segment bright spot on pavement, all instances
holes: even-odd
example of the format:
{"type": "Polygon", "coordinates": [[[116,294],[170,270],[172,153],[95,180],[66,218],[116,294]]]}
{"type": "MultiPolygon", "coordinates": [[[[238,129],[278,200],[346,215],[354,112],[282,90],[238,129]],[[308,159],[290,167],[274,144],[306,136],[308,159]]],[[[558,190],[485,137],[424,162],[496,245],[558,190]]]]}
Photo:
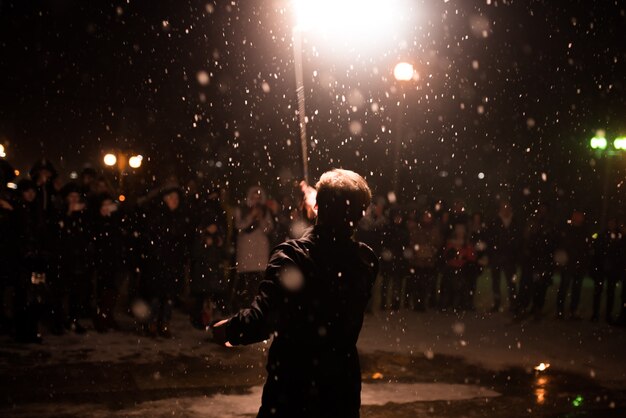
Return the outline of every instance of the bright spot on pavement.
{"type": "Polygon", "coordinates": [[[544,371],[550,367],[550,364],[548,363],[544,363],[542,362],[537,366],[533,368],[537,371],[544,371]]]}

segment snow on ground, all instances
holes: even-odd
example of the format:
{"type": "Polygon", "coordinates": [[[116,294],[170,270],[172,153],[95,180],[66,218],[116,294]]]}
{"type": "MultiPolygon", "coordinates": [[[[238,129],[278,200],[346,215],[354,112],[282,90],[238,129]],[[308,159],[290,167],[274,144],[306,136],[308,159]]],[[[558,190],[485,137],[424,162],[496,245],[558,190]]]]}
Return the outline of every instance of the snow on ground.
{"type": "MultiPolygon", "coordinates": [[[[262,386],[254,386],[245,394],[218,394],[206,397],[181,397],[164,399],[156,401],[144,402],[138,405],[114,411],[103,405],[87,404],[82,405],[63,403],[55,405],[54,414],[72,416],[89,416],[94,418],[107,417],[115,417],[150,416],[154,417],[183,415],[187,417],[220,418],[239,418],[257,414],[261,400],[262,386]]],[[[422,383],[414,384],[380,383],[372,384],[364,384],[362,391],[362,405],[383,405],[390,402],[401,404],[419,401],[458,400],[495,397],[498,393],[479,386],[437,383],[431,384],[422,383]]],[[[26,408],[17,408],[10,412],[12,417],[25,417],[35,413],[41,417],[50,416],[50,408],[45,406],[39,407],[30,405],[26,408]]]]}

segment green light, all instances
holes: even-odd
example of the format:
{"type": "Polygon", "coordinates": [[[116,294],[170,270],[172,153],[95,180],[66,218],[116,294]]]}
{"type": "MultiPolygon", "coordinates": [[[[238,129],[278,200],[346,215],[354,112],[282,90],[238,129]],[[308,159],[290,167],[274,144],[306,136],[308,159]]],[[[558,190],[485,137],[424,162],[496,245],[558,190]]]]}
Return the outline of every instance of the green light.
{"type": "Polygon", "coordinates": [[[603,150],[606,149],[607,145],[607,141],[605,137],[601,136],[594,136],[590,141],[590,145],[592,149],[599,149],[603,150]]]}
{"type": "Polygon", "coordinates": [[[581,395],[577,395],[572,402],[572,405],[575,407],[580,407],[582,404],[584,399],[581,395]]]}
{"type": "Polygon", "coordinates": [[[622,136],[615,139],[613,143],[615,149],[622,150],[626,150],[626,136],[622,136]]]}

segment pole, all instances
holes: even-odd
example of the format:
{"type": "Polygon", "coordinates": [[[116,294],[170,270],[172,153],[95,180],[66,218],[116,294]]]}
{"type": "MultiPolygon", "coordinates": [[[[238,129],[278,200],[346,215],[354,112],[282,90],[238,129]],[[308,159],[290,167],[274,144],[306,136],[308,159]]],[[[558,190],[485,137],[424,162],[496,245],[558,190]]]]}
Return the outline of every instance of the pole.
{"type": "Polygon", "coordinates": [[[398,190],[399,184],[401,166],[400,161],[400,156],[401,146],[403,141],[404,115],[406,108],[405,88],[401,82],[399,88],[400,92],[399,97],[398,114],[396,120],[396,128],[394,145],[393,162],[392,190],[398,199],[400,190],[398,190]]]}
{"type": "Polygon", "coordinates": [[[296,88],[298,108],[300,139],[302,159],[302,165],[304,180],[309,184],[308,155],[308,144],[306,129],[305,102],[305,96],[303,74],[302,39],[302,33],[297,27],[293,31],[294,60],[296,83],[296,88]]]}

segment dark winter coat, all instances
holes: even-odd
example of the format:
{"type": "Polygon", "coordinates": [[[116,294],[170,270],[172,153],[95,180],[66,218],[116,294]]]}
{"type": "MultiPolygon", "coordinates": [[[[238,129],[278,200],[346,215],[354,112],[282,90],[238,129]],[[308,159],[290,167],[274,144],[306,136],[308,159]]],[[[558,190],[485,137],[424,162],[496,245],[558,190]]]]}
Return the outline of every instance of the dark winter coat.
{"type": "Polygon", "coordinates": [[[364,313],[378,269],[378,261],[372,250],[364,244],[355,242],[348,238],[336,239],[324,228],[317,226],[301,239],[288,241],[276,247],[272,253],[264,278],[259,287],[259,292],[250,308],[242,311],[228,322],[226,332],[229,341],[234,345],[255,343],[275,336],[269,351],[267,367],[268,377],[264,387],[259,417],[335,417],[350,418],[359,416],[361,381],[360,368],[356,344],[362,325],[364,313]]]}
{"type": "Polygon", "coordinates": [[[160,204],[155,210],[148,215],[146,235],[147,271],[143,278],[144,291],[148,297],[171,297],[178,293],[183,282],[185,265],[189,254],[189,243],[191,235],[190,224],[190,219],[181,207],[173,211],[169,210],[164,204],[160,204]]]}
{"type": "Polygon", "coordinates": [[[205,209],[197,221],[198,225],[194,234],[191,252],[190,291],[195,294],[203,294],[226,291],[226,286],[223,265],[226,255],[226,239],[227,227],[225,214],[219,203],[213,199],[206,203],[205,209]]]}
{"type": "Polygon", "coordinates": [[[625,263],[623,257],[623,253],[624,239],[619,231],[614,231],[606,230],[593,242],[592,249],[591,272],[594,277],[604,278],[605,277],[620,278],[624,269],[625,263]]]}
{"type": "Polygon", "coordinates": [[[57,256],[58,264],[58,273],[61,284],[66,288],[76,285],[75,280],[83,280],[85,274],[89,271],[92,266],[93,260],[93,248],[91,244],[91,234],[87,214],[85,210],[68,213],[64,212],[58,216],[54,227],[56,232],[55,237],[54,250],[57,256]]]}
{"type": "Polygon", "coordinates": [[[114,277],[122,269],[124,262],[124,236],[121,223],[121,218],[118,212],[114,212],[111,216],[102,216],[98,214],[93,220],[92,237],[95,255],[94,260],[95,267],[100,276],[114,277]]]}
{"type": "Polygon", "coordinates": [[[498,215],[488,231],[489,259],[490,265],[497,266],[514,265],[519,261],[522,248],[522,231],[514,215],[508,228],[498,215]]]}

